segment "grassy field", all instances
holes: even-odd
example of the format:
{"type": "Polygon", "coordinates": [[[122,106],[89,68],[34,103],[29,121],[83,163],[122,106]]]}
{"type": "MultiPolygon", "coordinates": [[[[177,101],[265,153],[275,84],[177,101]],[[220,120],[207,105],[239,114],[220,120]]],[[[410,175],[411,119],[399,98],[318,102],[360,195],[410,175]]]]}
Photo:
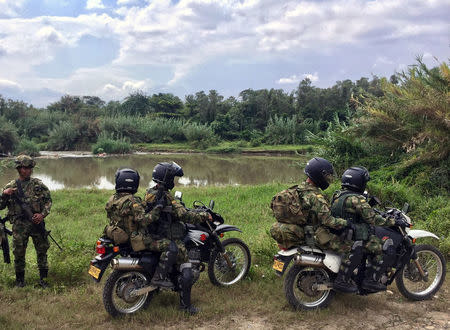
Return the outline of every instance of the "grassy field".
{"type": "Polygon", "coordinates": [[[196,152],[219,153],[267,153],[290,154],[298,153],[302,154],[314,151],[315,146],[311,145],[267,145],[251,146],[247,141],[236,141],[232,142],[222,141],[218,145],[205,148],[197,148],[187,143],[137,143],[132,145],[133,150],[144,152],[196,152]]]}
{"type": "MultiPolygon", "coordinates": [[[[52,193],[54,204],[51,215],[47,219],[47,227],[52,230],[52,235],[65,249],[61,253],[53,244],[49,251],[50,276],[51,288],[46,290],[33,287],[39,281],[34,250],[30,242],[27,257],[26,287],[22,289],[14,288],[14,266],[0,263],[0,327],[13,329],[30,328],[124,328],[138,328],[151,325],[156,328],[225,328],[284,328],[301,324],[305,328],[330,327],[339,328],[334,322],[339,319],[343,326],[356,328],[371,318],[366,315],[375,309],[379,315],[385,315],[385,319],[372,321],[382,327],[400,321],[408,325],[408,319],[417,320],[424,311],[436,313],[448,313],[449,285],[445,285],[432,301],[417,303],[406,302],[404,298],[393,289],[394,293],[382,293],[366,297],[338,295],[329,309],[307,313],[293,311],[286,302],[281,280],[271,271],[272,257],[277,250],[275,243],[267,233],[273,221],[269,205],[272,195],[287,186],[280,184],[270,184],[257,186],[183,188],[184,200],[189,207],[195,199],[208,203],[210,198],[215,200],[215,210],[223,216],[227,223],[237,225],[244,233],[228,233],[225,237],[237,236],[247,242],[252,254],[252,266],[248,278],[231,288],[216,288],[208,280],[206,274],[202,274],[200,282],[193,287],[193,302],[203,310],[200,314],[190,318],[177,311],[178,295],[171,292],[164,292],[156,296],[148,309],[130,317],[114,321],[104,310],[101,295],[105,277],[100,284],[94,283],[87,274],[88,263],[94,255],[94,245],[107,222],[104,206],[111,192],[102,190],[63,190],[52,193]],[[395,309],[395,314],[385,309],[395,309]]],[[[142,189],[137,195],[145,194],[142,189]]]]}

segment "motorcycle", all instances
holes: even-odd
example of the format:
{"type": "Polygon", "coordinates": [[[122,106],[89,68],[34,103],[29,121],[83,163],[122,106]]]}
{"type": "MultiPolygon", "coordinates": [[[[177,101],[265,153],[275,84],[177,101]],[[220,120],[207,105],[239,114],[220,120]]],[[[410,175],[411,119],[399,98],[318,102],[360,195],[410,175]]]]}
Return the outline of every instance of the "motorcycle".
{"type": "MultiPolygon", "coordinates": [[[[137,252],[133,251],[129,243],[115,245],[113,241],[107,238],[102,237],[97,241],[95,258],[91,260],[88,272],[96,282],[100,282],[109,264],[113,270],[107,279],[103,291],[103,301],[106,311],[113,317],[136,312],[144,308],[148,307],[154,294],[165,288],[149,285],[159,261],[159,253],[144,251],[137,252]]],[[[237,238],[222,239],[227,231],[242,231],[234,226],[224,224],[223,218],[217,213],[212,211],[215,201],[210,201],[209,208],[197,200],[194,204],[194,210],[210,212],[214,221],[195,225],[186,223],[186,235],[184,241],[188,253],[189,261],[192,265],[194,283],[199,279],[200,273],[204,271],[206,262],[208,269],[208,277],[213,284],[219,286],[228,286],[236,283],[245,277],[250,269],[251,259],[249,248],[243,241],[237,238]]],[[[173,292],[181,289],[177,280],[180,273],[175,265],[168,276],[174,285],[173,292]]],[[[176,192],[175,197],[181,201],[181,193],[176,192]]]]}
{"type": "MultiPolygon", "coordinates": [[[[429,299],[439,290],[445,279],[446,271],[446,261],[443,255],[436,247],[426,244],[415,244],[417,238],[430,237],[439,239],[436,235],[424,230],[411,230],[412,223],[407,213],[409,206],[406,202],[403,209],[388,208],[386,212],[377,211],[384,216],[394,216],[401,225],[392,227],[375,227],[375,235],[380,238],[392,239],[392,247],[388,261],[388,268],[379,281],[387,286],[395,282],[400,293],[410,300],[417,301],[429,299]]],[[[284,289],[286,297],[290,305],[297,309],[309,310],[327,307],[331,302],[334,295],[333,282],[339,270],[342,257],[332,251],[324,251],[316,247],[301,246],[286,250],[280,250],[274,257],[273,268],[277,274],[282,277],[292,260],[294,265],[288,271],[284,281],[284,289]]],[[[375,292],[365,290],[361,287],[366,266],[366,258],[354,272],[352,278],[358,286],[360,295],[367,295],[375,292]]]]}

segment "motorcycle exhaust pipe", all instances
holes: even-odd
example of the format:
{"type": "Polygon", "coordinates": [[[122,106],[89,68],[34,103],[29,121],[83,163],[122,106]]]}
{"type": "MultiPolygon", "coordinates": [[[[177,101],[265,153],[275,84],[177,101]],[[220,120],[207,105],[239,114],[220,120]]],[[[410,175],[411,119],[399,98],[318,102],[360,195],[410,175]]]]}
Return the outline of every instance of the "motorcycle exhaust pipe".
{"type": "Polygon", "coordinates": [[[111,262],[111,267],[116,270],[140,270],[144,268],[138,264],[139,260],[138,258],[133,258],[123,257],[125,258],[113,259],[111,262]]]}
{"type": "Polygon", "coordinates": [[[310,266],[323,266],[323,258],[319,256],[311,255],[296,255],[294,258],[294,262],[299,265],[310,266]]]}

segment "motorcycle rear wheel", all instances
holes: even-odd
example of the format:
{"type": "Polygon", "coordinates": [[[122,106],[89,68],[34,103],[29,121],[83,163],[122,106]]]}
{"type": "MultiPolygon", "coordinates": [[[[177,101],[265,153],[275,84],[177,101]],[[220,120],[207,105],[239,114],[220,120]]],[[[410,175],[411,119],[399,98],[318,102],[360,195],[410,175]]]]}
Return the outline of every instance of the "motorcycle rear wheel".
{"type": "Polygon", "coordinates": [[[221,242],[226,252],[225,253],[233,266],[230,268],[223,254],[216,250],[211,253],[211,257],[208,264],[208,276],[212,284],[219,286],[228,286],[236,283],[248,275],[251,263],[251,257],[249,248],[243,241],[237,238],[230,238],[221,242]]]}
{"type": "Polygon", "coordinates": [[[440,288],[445,280],[446,270],[446,262],[444,257],[440,251],[435,247],[431,245],[418,245],[415,247],[418,259],[417,259],[425,273],[428,275],[427,281],[423,280],[416,265],[412,259],[410,263],[404,267],[402,271],[397,274],[396,279],[396,284],[401,294],[411,300],[417,301],[430,299],[440,288]]]}
{"type": "Polygon", "coordinates": [[[150,280],[146,274],[138,271],[124,271],[114,270],[107,279],[103,291],[103,302],[106,310],[111,316],[115,317],[134,313],[149,306],[154,292],[147,293],[139,296],[132,296],[131,293],[135,290],[139,289],[149,284],[150,280]]]}
{"type": "Polygon", "coordinates": [[[296,309],[311,310],[328,307],[335,293],[332,289],[325,290],[319,290],[315,289],[315,285],[325,284],[331,282],[330,274],[324,269],[322,268],[307,267],[299,265],[294,265],[289,269],[284,282],[284,289],[286,297],[290,305],[296,309]]]}

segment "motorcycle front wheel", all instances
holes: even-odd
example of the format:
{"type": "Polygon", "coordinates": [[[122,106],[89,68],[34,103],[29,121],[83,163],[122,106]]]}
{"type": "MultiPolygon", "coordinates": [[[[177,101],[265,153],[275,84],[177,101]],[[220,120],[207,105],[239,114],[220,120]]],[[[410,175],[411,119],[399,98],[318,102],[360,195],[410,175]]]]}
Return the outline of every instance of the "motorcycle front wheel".
{"type": "Polygon", "coordinates": [[[431,245],[416,245],[417,260],[425,274],[425,278],[422,277],[414,260],[410,260],[410,261],[396,277],[396,284],[401,294],[411,300],[417,301],[429,299],[439,290],[445,280],[446,270],[446,262],[444,257],[440,251],[435,247],[431,245]]]}
{"type": "Polygon", "coordinates": [[[310,310],[327,307],[330,303],[335,293],[332,289],[321,289],[320,286],[327,285],[331,282],[330,274],[325,269],[321,268],[307,267],[299,265],[293,265],[287,273],[284,283],[284,289],[286,297],[290,305],[296,309],[310,310]]]}
{"type": "Polygon", "coordinates": [[[137,296],[133,295],[134,291],[143,287],[149,284],[150,280],[146,274],[138,271],[122,271],[114,270],[108,278],[103,289],[103,301],[106,311],[113,317],[134,313],[141,309],[146,308],[149,304],[153,296],[153,292],[143,294],[137,296]]]}
{"type": "Polygon", "coordinates": [[[216,250],[211,253],[211,257],[208,264],[208,275],[212,284],[219,286],[228,286],[236,283],[245,277],[249,271],[251,263],[251,255],[248,246],[241,240],[237,238],[230,238],[221,242],[226,252],[222,253],[216,250]]]}

